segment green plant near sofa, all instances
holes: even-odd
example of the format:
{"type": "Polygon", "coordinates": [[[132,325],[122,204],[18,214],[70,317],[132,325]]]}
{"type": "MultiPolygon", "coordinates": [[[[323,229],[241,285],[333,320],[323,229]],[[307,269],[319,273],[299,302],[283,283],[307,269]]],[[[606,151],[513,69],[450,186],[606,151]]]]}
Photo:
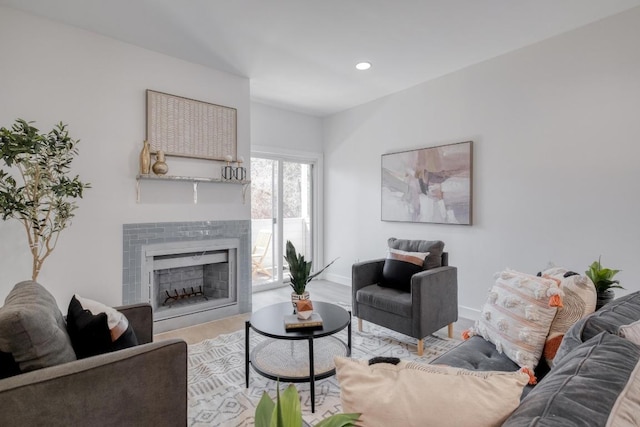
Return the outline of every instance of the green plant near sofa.
{"type": "Polygon", "coordinates": [[[295,294],[300,295],[304,294],[307,284],[312,280],[319,275],[336,261],[335,259],[330,263],[315,273],[311,275],[312,263],[313,262],[305,260],[304,256],[297,252],[291,241],[287,241],[286,246],[286,253],[284,257],[288,264],[289,268],[290,284],[295,294]]]}
{"type": "MultiPolygon", "coordinates": [[[[255,427],[302,427],[302,421],[300,401],[297,389],[292,383],[280,394],[279,383],[278,384],[275,404],[266,392],[263,393],[255,412],[255,427]]],[[[335,414],[321,421],[314,427],[353,427],[361,414],[344,414],[335,414]]]]}
{"type": "Polygon", "coordinates": [[[619,270],[602,267],[600,256],[599,259],[591,264],[585,273],[591,280],[594,284],[597,292],[603,292],[613,288],[625,289],[619,284],[619,280],[613,280],[614,276],[622,270],[619,270]]]}
{"type": "Polygon", "coordinates": [[[70,138],[65,124],[60,123],[47,133],[42,133],[25,120],[17,119],[10,130],[4,127],[0,128],[0,156],[8,170],[0,169],[0,215],[4,221],[13,218],[22,223],[26,232],[29,249],[32,255],[32,280],[36,280],[44,262],[55,248],[61,231],[68,227],[77,207],[74,199],[82,197],[84,189],[90,188],[90,184],[80,181],[79,177],[70,175],[72,161],[78,153],[76,145],[80,141],[70,138]]]}
{"type": "Polygon", "coordinates": [[[614,280],[614,276],[622,270],[604,268],[601,263],[601,256],[598,260],[593,262],[585,273],[595,285],[597,295],[596,310],[597,310],[615,298],[615,294],[613,288],[625,289],[619,284],[619,280],[614,280]]]}

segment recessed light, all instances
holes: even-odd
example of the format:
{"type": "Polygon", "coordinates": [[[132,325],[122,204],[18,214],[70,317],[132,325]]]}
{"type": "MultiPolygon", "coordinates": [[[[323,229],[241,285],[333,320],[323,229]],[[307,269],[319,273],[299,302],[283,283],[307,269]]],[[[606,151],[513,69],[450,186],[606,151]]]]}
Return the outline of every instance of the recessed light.
{"type": "Polygon", "coordinates": [[[372,67],[370,62],[360,62],[356,64],[356,69],[361,70],[367,70],[372,67]]]}

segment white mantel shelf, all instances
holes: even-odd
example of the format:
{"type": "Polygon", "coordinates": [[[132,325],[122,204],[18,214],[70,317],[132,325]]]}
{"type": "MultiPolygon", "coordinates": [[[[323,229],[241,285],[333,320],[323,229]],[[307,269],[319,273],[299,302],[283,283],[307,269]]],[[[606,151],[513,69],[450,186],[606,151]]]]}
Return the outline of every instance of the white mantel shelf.
{"type": "Polygon", "coordinates": [[[197,191],[199,183],[224,184],[242,185],[242,191],[243,203],[246,202],[246,191],[251,181],[249,180],[227,180],[218,178],[198,177],[179,176],[169,175],[137,174],[136,179],[136,184],[137,202],[140,203],[140,181],[143,180],[170,181],[182,181],[191,182],[193,185],[194,204],[197,204],[197,191]]]}

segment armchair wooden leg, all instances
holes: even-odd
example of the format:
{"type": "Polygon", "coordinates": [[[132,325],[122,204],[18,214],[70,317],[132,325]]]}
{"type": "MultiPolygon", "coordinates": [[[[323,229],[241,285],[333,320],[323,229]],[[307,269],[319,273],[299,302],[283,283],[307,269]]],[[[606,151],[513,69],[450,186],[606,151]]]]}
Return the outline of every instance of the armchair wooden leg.
{"type": "Polygon", "coordinates": [[[417,352],[418,356],[422,356],[423,355],[424,347],[424,343],[423,339],[419,339],[417,343],[417,352]]]}
{"type": "Polygon", "coordinates": [[[358,318],[358,331],[361,332],[362,332],[363,328],[362,330],[362,319],[360,318],[358,318]]]}
{"type": "Polygon", "coordinates": [[[453,331],[454,323],[450,323],[448,326],[448,336],[449,338],[453,338],[453,331]]]}

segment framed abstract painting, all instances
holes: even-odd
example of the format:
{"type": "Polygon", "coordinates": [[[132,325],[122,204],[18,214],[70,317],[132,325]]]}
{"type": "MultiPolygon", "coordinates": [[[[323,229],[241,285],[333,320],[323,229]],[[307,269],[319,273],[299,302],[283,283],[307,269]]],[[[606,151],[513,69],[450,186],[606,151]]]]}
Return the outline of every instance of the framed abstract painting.
{"type": "Polygon", "coordinates": [[[472,225],[472,171],[473,141],[457,143],[382,155],[381,204],[381,220],[386,221],[472,225]]]}

